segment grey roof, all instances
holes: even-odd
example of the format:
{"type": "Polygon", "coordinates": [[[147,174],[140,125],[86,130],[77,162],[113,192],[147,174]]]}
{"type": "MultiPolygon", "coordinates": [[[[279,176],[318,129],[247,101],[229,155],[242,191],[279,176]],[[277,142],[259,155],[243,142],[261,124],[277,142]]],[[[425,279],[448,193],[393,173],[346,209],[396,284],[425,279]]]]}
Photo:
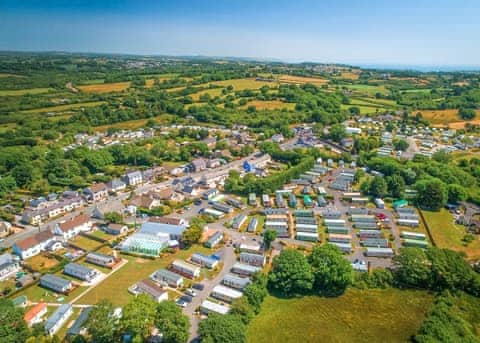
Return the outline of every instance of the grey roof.
{"type": "Polygon", "coordinates": [[[166,269],[159,269],[152,274],[152,276],[154,279],[157,275],[169,279],[177,281],[183,278],[182,276],[176,273],[170,271],[166,269]]]}
{"type": "Polygon", "coordinates": [[[79,274],[89,274],[93,272],[94,272],[94,270],[85,266],[75,263],[69,263],[64,267],[64,271],[69,270],[71,270],[79,274]]]}
{"type": "Polygon", "coordinates": [[[156,235],[159,233],[165,233],[170,235],[181,236],[186,227],[185,225],[175,225],[167,224],[152,222],[146,222],[142,224],[142,225],[138,233],[150,235],[156,235]]]}
{"type": "Polygon", "coordinates": [[[48,332],[52,327],[54,327],[57,322],[63,317],[65,313],[69,311],[72,306],[73,305],[67,304],[62,304],[53,314],[53,315],[49,317],[45,323],[45,328],[48,332]]]}
{"type": "Polygon", "coordinates": [[[115,258],[112,256],[107,255],[95,252],[92,252],[87,255],[87,259],[90,256],[100,260],[105,260],[103,261],[107,262],[111,260],[115,258]]]}
{"type": "Polygon", "coordinates": [[[88,318],[90,311],[94,308],[92,307],[85,307],[81,312],[79,316],[75,321],[73,325],[68,329],[67,334],[68,335],[79,335],[84,325],[88,318]]]}
{"type": "Polygon", "coordinates": [[[218,232],[215,232],[212,236],[208,238],[207,242],[212,243],[214,242],[221,237],[223,238],[223,233],[220,231],[216,231],[218,232]]]}
{"type": "Polygon", "coordinates": [[[52,274],[46,274],[41,277],[41,281],[44,281],[55,284],[63,288],[71,284],[71,281],[52,274]]]}

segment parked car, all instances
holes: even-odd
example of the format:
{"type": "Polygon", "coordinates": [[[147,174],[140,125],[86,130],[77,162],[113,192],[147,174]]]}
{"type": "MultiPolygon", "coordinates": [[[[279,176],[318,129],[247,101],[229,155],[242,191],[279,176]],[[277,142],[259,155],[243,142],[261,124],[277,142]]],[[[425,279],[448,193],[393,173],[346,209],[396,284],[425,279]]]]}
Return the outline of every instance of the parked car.
{"type": "Polygon", "coordinates": [[[196,283],[191,287],[194,289],[201,291],[204,289],[204,285],[200,283],[196,283]]]}
{"type": "Polygon", "coordinates": [[[179,306],[183,308],[184,308],[188,305],[187,302],[184,301],[179,298],[175,303],[179,306]]]}
{"type": "Polygon", "coordinates": [[[191,303],[193,299],[191,296],[187,295],[184,295],[179,298],[179,299],[184,302],[189,303],[191,303]]]}
{"type": "Polygon", "coordinates": [[[185,294],[189,295],[190,296],[194,297],[198,294],[192,289],[190,288],[185,290],[185,294]]]}

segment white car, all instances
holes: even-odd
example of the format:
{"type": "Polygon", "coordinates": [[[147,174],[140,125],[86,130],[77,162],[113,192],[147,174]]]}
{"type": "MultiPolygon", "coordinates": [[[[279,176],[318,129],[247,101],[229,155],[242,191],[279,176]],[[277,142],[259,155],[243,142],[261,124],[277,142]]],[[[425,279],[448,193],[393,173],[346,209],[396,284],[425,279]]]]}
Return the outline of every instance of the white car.
{"type": "Polygon", "coordinates": [[[192,289],[190,288],[185,290],[185,294],[189,295],[193,297],[194,297],[198,294],[192,289]]]}

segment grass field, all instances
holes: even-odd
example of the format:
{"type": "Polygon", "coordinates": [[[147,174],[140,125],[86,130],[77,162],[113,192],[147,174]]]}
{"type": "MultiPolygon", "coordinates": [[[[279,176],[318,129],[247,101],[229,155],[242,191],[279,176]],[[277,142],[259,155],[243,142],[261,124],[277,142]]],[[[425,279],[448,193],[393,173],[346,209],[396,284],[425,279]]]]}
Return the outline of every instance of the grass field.
{"type": "Polygon", "coordinates": [[[59,261],[53,257],[48,257],[42,254],[40,254],[29,258],[25,263],[33,269],[37,271],[44,269],[48,269],[55,266],[59,263],[59,261]]]}
{"type": "Polygon", "coordinates": [[[39,113],[56,112],[69,110],[78,108],[87,107],[92,107],[99,106],[106,103],[105,101],[95,101],[91,102],[87,102],[72,104],[61,105],[55,106],[46,107],[33,109],[21,111],[21,113],[27,114],[32,113],[39,113]]]}
{"type": "Polygon", "coordinates": [[[350,90],[353,91],[364,94],[371,95],[375,95],[376,93],[387,94],[389,93],[387,89],[383,86],[369,85],[360,84],[356,84],[354,85],[346,85],[345,87],[350,90]]]}
{"type": "Polygon", "coordinates": [[[18,77],[22,78],[26,76],[20,75],[9,73],[0,73],[0,78],[13,77],[18,77]]]}
{"type": "Polygon", "coordinates": [[[94,304],[103,299],[107,299],[111,301],[117,306],[123,306],[133,297],[129,294],[127,289],[134,283],[146,278],[156,270],[160,268],[165,268],[175,259],[187,259],[192,253],[197,252],[205,253],[210,255],[212,251],[201,246],[195,246],[187,250],[182,250],[174,254],[167,257],[154,260],[140,258],[129,256],[121,256],[128,261],[128,263],[79,299],[76,303],[81,304],[94,304]]]}
{"type": "Polygon", "coordinates": [[[258,81],[252,78],[246,78],[244,79],[233,79],[229,80],[219,81],[212,82],[212,84],[221,86],[225,87],[231,85],[232,85],[235,91],[238,91],[248,89],[258,89],[264,86],[267,86],[272,88],[277,86],[276,85],[276,84],[272,82],[258,81]]]}
{"type": "Polygon", "coordinates": [[[78,235],[73,239],[71,241],[74,245],[78,246],[83,249],[87,251],[90,251],[96,248],[101,245],[103,244],[101,243],[83,236],[78,235]]]}
{"type": "Polygon", "coordinates": [[[208,89],[200,91],[196,93],[191,94],[190,96],[194,101],[198,102],[201,95],[208,94],[209,94],[211,98],[213,98],[217,96],[221,96],[222,90],[222,88],[214,88],[212,89],[208,89]]]}
{"type": "Polygon", "coordinates": [[[79,86],[77,88],[84,92],[101,93],[116,92],[125,90],[130,87],[130,82],[116,82],[116,83],[94,84],[85,85],[79,86]]]}
{"type": "Polygon", "coordinates": [[[433,300],[433,296],[427,292],[417,291],[403,291],[395,289],[381,290],[361,290],[351,289],[339,298],[323,298],[315,296],[311,296],[295,299],[282,299],[270,296],[265,299],[260,314],[254,318],[248,328],[248,342],[252,343],[275,342],[398,342],[406,342],[418,329],[433,300]]]}
{"type": "Polygon", "coordinates": [[[353,80],[357,80],[359,78],[360,74],[359,72],[342,72],[340,76],[340,78],[344,79],[353,80]]]}
{"type": "MultiPolygon", "coordinates": [[[[465,124],[469,122],[473,124],[477,124],[480,123],[480,120],[464,121],[458,116],[458,109],[447,109],[445,110],[422,110],[418,112],[421,112],[424,118],[430,121],[432,125],[448,125],[453,128],[463,128],[465,124]]],[[[480,110],[477,110],[477,116],[480,116],[480,110]]]]}
{"type": "Polygon", "coordinates": [[[360,113],[363,114],[368,114],[375,113],[383,109],[380,107],[368,106],[352,104],[347,105],[341,104],[341,109],[343,109],[347,110],[351,107],[357,107],[360,109],[360,113]]]}
{"type": "Polygon", "coordinates": [[[285,108],[289,110],[294,110],[295,108],[295,103],[289,103],[283,102],[279,100],[271,100],[267,101],[257,100],[249,101],[246,105],[239,107],[244,109],[250,106],[255,106],[257,110],[261,110],[265,109],[270,110],[277,109],[281,109],[285,108]]]}
{"type": "Polygon", "coordinates": [[[428,224],[434,241],[439,248],[448,248],[456,251],[460,251],[466,253],[468,259],[480,259],[480,237],[476,236],[474,241],[465,246],[462,240],[466,233],[465,229],[461,226],[454,223],[451,213],[444,209],[442,209],[438,212],[426,211],[422,211],[425,218],[428,224]]]}
{"type": "Polygon", "coordinates": [[[281,83],[288,83],[301,84],[310,83],[319,86],[329,82],[329,80],[317,77],[307,77],[288,75],[280,75],[281,76],[277,80],[281,83]]]}
{"type": "MultiPolygon", "coordinates": [[[[38,302],[42,301],[47,302],[61,302],[57,299],[63,297],[64,299],[61,303],[66,303],[72,300],[83,292],[87,288],[83,286],[78,287],[72,292],[68,295],[58,294],[50,290],[40,287],[38,284],[26,289],[18,294],[18,296],[24,295],[27,296],[28,300],[32,302],[38,302]]],[[[65,275],[59,275],[60,277],[65,278],[65,275]]]]}
{"type": "Polygon", "coordinates": [[[28,94],[33,94],[31,95],[37,94],[46,93],[54,89],[50,88],[32,88],[30,89],[9,90],[0,90],[0,96],[20,96],[28,94]]]}

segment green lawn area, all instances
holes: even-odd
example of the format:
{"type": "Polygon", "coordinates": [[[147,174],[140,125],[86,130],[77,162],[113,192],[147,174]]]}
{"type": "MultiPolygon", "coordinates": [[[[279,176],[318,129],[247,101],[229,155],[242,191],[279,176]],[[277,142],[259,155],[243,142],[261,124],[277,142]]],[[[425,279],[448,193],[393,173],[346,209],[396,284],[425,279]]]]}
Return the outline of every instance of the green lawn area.
{"type": "Polygon", "coordinates": [[[372,106],[368,106],[352,104],[348,105],[341,104],[341,109],[343,110],[347,110],[351,107],[357,107],[360,109],[360,113],[363,114],[368,114],[375,113],[379,111],[383,110],[383,108],[372,106]]]}
{"type": "Polygon", "coordinates": [[[480,237],[476,236],[475,237],[474,241],[465,246],[462,240],[466,233],[466,231],[463,226],[454,224],[452,214],[445,209],[441,209],[439,212],[427,211],[422,211],[425,219],[429,225],[433,239],[439,248],[447,248],[458,251],[465,252],[469,259],[480,259],[480,237]]]}
{"type": "MultiPolygon", "coordinates": [[[[82,286],[78,287],[72,292],[68,296],[66,295],[58,294],[48,289],[40,287],[37,283],[37,285],[30,287],[16,295],[15,297],[23,295],[26,295],[29,301],[36,302],[42,301],[49,302],[55,302],[53,303],[60,302],[56,299],[64,297],[62,303],[66,303],[73,299],[82,293],[87,287],[82,286]]],[[[67,279],[66,275],[59,274],[60,277],[67,279]]],[[[78,283],[79,280],[72,279],[78,283]]]]}
{"type": "Polygon", "coordinates": [[[118,237],[117,236],[106,233],[99,229],[95,231],[90,233],[90,235],[95,236],[95,237],[109,241],[114,239],[118,237]]]}
{"type": "Polygon", "coordinates": [[[154,260],[140,258],[129,256],[121,255],[121,257],[128,260],[128,263],[79,299],[76,303],[81,304],[94,304],[103,299],[107,299],[111,301],[117,306],[122,306],[126,304],[132,296],[128,292],[128,287],[141,280],[149,277],[155,270],[166,267],[175,259],[187,259],[193,252],[200,252],[210,255],[214,251],[199,245],[197,245],[187,250],[182,250],[172,255],[154,260]]]}
{"type": "Polygon", "coordinates": [[[103,244],[99,242],[92,239],[87,238],[83,236],[78,235],[78,236],[71,240],[72,243],[87,251],[90,251],[96,248],[101,245],[103,244]]]}
{"type": "Polygon", "coordinates": [[[37,94],[46,93],[54,89],[50,88],[31,88],[33,89],[29,89],[9,90],[0,90],[0,96],[19,96],[27,94],[37,94]]]}
{"type": "Polygon", "coordinates": [[[351,289],[339,298],[323,298],[315,296],[309,296],[301,298],[285,299],[268,296],[263,303],[261,313],[253,319],[248,328],[248,342],[254,343],[271,342],[406,342],[419,328],[433,300],[433,295],[423,291],[404,291],[396,289],[378,290],[361,290],[351,289]]]}

